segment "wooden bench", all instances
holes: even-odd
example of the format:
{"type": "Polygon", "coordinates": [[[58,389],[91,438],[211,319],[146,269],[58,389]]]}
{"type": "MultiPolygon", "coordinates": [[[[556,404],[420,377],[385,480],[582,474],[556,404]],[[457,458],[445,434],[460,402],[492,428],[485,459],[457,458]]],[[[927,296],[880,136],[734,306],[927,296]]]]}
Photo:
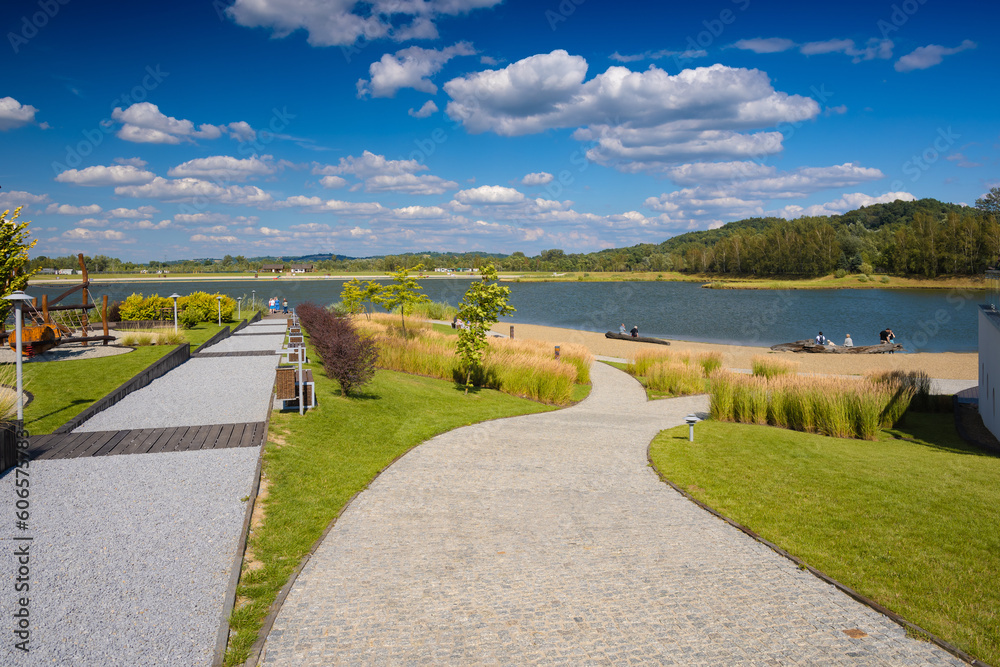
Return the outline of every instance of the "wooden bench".
{"type": "MultiPolygon", "coordinates": [[[[283,402],[280,410],[297,408],[299,395],[298,368],[291,366],[279,366],[276,371],[275,390],[275,399],[283,402]]],[[[316,407],[315,386],[311,369],[302,370],[304,395],[305,399],[304,406],[308,408],[316,407]]]]}

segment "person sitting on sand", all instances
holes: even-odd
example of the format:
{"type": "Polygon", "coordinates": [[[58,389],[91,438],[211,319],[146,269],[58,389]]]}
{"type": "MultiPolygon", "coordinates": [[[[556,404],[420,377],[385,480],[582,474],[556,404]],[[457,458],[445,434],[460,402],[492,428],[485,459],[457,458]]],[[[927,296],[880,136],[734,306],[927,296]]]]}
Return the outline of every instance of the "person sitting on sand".
{"type": "Polygon", "coordinates": [[[638,328],[637,326],[633,326],[630,332],[631,336],[631,337],[636,338],[638,337],[638,328]]]}
{"type": "Polygon", "coordinates": [[[853,347],[853,341],[850,333],[847,333],[843,346],[848,347],[853,347]]]}
{"type": "Polygon", "coordinates": [[[621,322],[619,330],[619,333],[623,335],[627,333],[627,331],[626,327],[623,322],[622,324],[621,322]]]}
{"type": "Polygon", "coordinates": [[[824,345],[828,342],[826,338],[823,334],[821,330],[816,337],[815,341],[817,345],[824,345]]]}
{"type": "Polygon", "coordinates": [[[891,329],[887,327],[886,329],[882,330],[879,334],[881,344],[887,344],[891,343],[894,338],[894,335],[891,329]]]}

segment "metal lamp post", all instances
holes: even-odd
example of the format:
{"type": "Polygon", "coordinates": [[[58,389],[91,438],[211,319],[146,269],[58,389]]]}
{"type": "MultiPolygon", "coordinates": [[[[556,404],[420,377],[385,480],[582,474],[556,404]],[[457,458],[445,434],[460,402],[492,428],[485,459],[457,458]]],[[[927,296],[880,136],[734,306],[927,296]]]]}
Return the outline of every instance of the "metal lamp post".
{"type": "Polygon", "coordinates": [[[694,414],[688,414],[685,419],[685,421],[689,426],[689,441],[694,443],[694,425],[699,421],[698,417],[694,414]]]}
{"type": "Polygon", "coordinates": [[[241,303],[243,298],[244,297],[240,296],[237,298],[238,304],[238,318],[236,319],[240,320],[242,319],[241,314],[241,303]]]}
{"type": "Polygon", "coordinates": [[[17,418],[19,425],[23,426],[23,383],[22,360],[22,308],[23,302],[31,300],[31,297],[26,294],[22,291],[18,290],[3,298],[13,302],[15,310],[15,338],[16,372],[17,412],[17,418]]]}
{"type": "Polygon", "coordinates": [[[175,293],[169,296],[173,301],[173,310],[174,318],[175,334],[178,333],[178,304],[177,299],[180,298],[180,294],[175,293]]]}
{"type": "Polygon", "coordinates": [[[221,296],[217,296],[218,312],[218,324],[220,327],[222,323],[221,318],[221,302],[222,298],[221,296]]]}
{"type": "Polygon", "coordinates": [[[255,310],[257,309],[255,295],[255,290],[252,290],[251,307],[251,308],[255,310]]]}

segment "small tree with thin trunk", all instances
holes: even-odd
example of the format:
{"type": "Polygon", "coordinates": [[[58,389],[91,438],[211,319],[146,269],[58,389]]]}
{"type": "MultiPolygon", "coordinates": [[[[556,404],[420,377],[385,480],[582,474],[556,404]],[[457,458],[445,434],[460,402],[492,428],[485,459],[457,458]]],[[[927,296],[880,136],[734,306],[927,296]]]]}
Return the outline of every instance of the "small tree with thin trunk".
{"type": "Polygon", "coordinates": [[[488,345],[486,332],[503,317],[515,312],[514,308],[507,304],[511,288],[497,284],[498,274],[492,263],[480,269],[481,278],[471,284],[459,305],[458,317],[463,321],[463,327],[459,330],[457,352],[462,359],[466,369],[466,394],[472,385],[472,373],[481,368],[483,355],[488,345]]]}
{"type": "MultiPolygon", "coordinates": [[[[19,206],[9,218],[10,210],[5,210],[0,216],[0,297],[6,296],[15,291],[24,290],[30,277],[37,271],[30,271],[26,269],[29,262],[28,251],[35,246],[37,240],[26,241],[29,235],[28,226],[31,221],[17,222],[21,210],[19,206]]],[[[13,307],[13,302],[0,299],[0,328],[13,307]]]]}
{"type": "Polygon", "coordinates": [[[341,293],[341,300],[346,311],[351,314],[356,314],[364,311],[366,315],[370,320],[370,309],[365,309],[364,302],[372,303],[382,290],[383,286],[378,283],[373,281],[369,281],[363,285],[357,277],[346,283],[341,293]]]}
{"type": "MultiPolygon", "coordinates": [[[[431,301],[427,296],[417,291],[422,289],[416,279],[409,276],[410,270],[402,267],[392,274],[393,283],[382,287],[379,293],[371,299],[391,312],[398,307],[400,309],[403,334],[406,335],[405,322],[405,315],[416,304],[431,301]]],[[[412,270],[418,272],[423,269],[423,265],[418,263],[412,270]]]]}

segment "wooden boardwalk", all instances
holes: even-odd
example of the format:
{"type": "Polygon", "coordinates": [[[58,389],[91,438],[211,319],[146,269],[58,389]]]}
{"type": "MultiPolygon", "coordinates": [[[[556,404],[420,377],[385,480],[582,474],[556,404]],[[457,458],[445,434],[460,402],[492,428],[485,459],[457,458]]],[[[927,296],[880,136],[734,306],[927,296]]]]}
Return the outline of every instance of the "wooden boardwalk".
{"type": "Polygon", "coordinates": [[[233,357],[245,357],[268,356],[273,356],[280,353],[277,349],[273,351],[269,350],[232,351],[230,352],[197,352],[191,354],[191,358],[210,358],[233,357]]]}
{"type": "Polygon", "coordinates": [[[78,458],[84,457],[189,451],[238,447],[258,447],[263,445],[267,430],[265,421],[247,423],[110,431],[103,431],[63,434],[40,435],[31,437],[28,455],[33,460],[78,458]]]}

